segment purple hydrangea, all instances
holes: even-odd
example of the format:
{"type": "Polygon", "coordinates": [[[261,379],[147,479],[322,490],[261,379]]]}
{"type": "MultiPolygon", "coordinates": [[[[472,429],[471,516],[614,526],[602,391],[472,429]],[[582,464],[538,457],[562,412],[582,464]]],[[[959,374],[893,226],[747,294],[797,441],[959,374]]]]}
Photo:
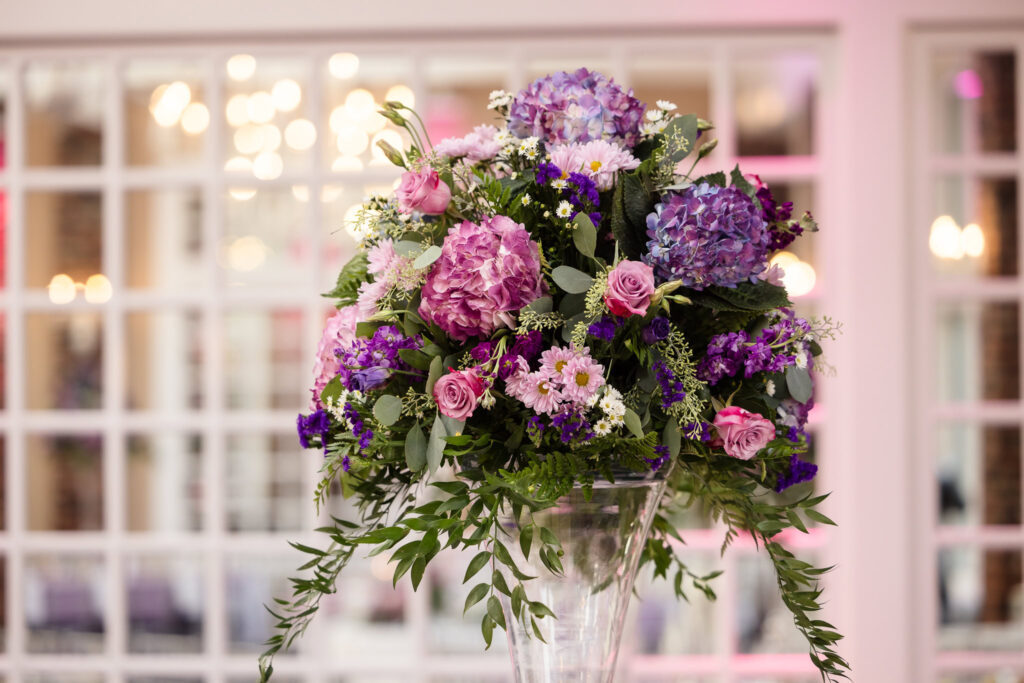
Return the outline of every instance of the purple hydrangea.
{"type": "Polygon", "coordinates": [[[771,238],[760,212],[751,199],[736,187],[722,187],[704,183],[687,188],[682,192],[669,192],[647,217],[648,253],[643,256],[643,261],[654,268],[655,275],[660,281],[681,280],[684,286],[700,290],[712,285],[732,287],[743,281],[756,282],[759,274],[765,270],[771,238]]]}
{"type": "Polygon", "coordinates": [[[812,480],[816,474],[818,469],[817,465],[801,460],[796,454],[792,454],[790,460],[787,472],[780,474],[775,487],[775,492],[781,492],[787,488],[796,484],[812,480]]]}
{"type": "Polygon", "coordinates": [[[338,375],[343,386],[348,390],[366,392],[380,387],[386,383],[394,370],[407,370],[411,369],[400,357],[398,352],[402,349],[417,349],[423,344],[419,337],[406,337],[394,326],[384,326],[377,329],[370,338],[357,338],[349,347],[341,347],[337,351],[340,364],[338,375]]]}
{"type": "Polygon", "coordinates": [[[639,130],[646,106],[634,97],[632,89],[625,90],[604,75],[581,68],[572,73],[558,72],[536,80],[516,95],[510,107],[508,128],[512,134],[520,138],[536,136],[548,144],[579,142],[604,139],[621,143],[628,147],[634,146],[639,138],[639,130]]]}
{"type": "Polygon", "coordinates": [[[524,227],[507,217],[498,215],[477,224],[467,221],[450,228],[442,246],[442,254],[431,267],[422,290],[422,299],[418,311],[425,320],[435,323],[453,339],[464,341],[472,337],[486,336],[501,326],[514,327],[516,311],[543,295],[546,290],[540,275],[540,255],[538,246],[524,227]]]}

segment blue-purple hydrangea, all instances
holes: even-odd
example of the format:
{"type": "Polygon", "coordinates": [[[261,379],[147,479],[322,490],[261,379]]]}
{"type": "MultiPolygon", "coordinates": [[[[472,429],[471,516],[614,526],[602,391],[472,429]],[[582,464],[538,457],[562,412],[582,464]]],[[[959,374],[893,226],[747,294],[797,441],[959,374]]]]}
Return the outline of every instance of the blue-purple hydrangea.
{"type": "Polygon", "coordinates": [[[647,218],[648,252],[642,260],[653,268],[657,279],[662,282],[680,279],[685,286],[700,290],[712,285],[732,287],[743,281],[757,282],[757,276],[766,269],[771,238],[760,211],[749,197],[736,187],[723,187],[703,183],[689,187],[682,192],[668,192],[647,218]]]}
{"type": "Polygon", "coordinates": [[[628,147],[634,146],[639,138],[639,129],[644,115],[645,105],[634,97],[631,89],[626,90],[600,73],[581,68],[572,73],[558,72],[536,80],[516,95],[510,107],[508,128],[512,134],[520,138],[536,136],[548,144],[579,142],[604,139],[621,143],[628,147]]]}

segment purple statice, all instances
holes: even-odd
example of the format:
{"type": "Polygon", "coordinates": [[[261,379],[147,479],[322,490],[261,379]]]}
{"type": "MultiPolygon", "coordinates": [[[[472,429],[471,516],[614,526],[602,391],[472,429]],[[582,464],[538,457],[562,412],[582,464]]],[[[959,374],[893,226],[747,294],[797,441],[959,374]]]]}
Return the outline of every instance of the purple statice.
{"type": "Polygon", "coordinates": [[[542,185],[562,177],[562,171],[558,166],[553,163],[547,162],[540,162],[537,167],[536,174],[536,184],[542,185]]]}
{"type": "Polygon", "coordinates": [[[595,206],[600,202],[599,192],[595,182],[585,174],[575,172],[569,174],[567,181],[567,186],[563,193],[574,207],[581,210],[589,204],[595,206]]]}
{"type": "Polygon", "coordinates": [[[679,380],[667,365],[663,361],[659,360],[654,363],[652,367],[655,372],[656,379],[662,391],[662,408],[667,410],[672,405],[683,400],[687,396],[683,388],[683,382],[679,380]]]}
{"type": "Polygon", "coordinates": [[[578,437],[582,441],[586,441],[592,439],[595,435],[589,422],[577,410],[569,408],[558,413],[552,418],[552,427],[556,429],[560,430],[560,440],[566,444],[573,440],[574,437],[578,437]]]}
{"type": "Polygon", "coordinates": [[[671,331],[671,326],[668,318],[663,316],[657,316],[650,321],[649,325],[642,331],[642,338],[646,344],[652,345],[667,338],[671,331]]]}
{"type": "Polygon", "coordinates": [[[595,227],[599,226],[602,215],[598,212],[594,211],[589,213],[588,216],[595,227]]]}
{"type": "Polygon", "coordinates": [[[709,443],[713,438],[713,425],[703,420],[695,423],[687,423],[683,431],[685,435],[693,435],[689,438],[695,438],[704,443],[709,443]]]}
{"type": "Polygon", "coordinates": [[[797,454],[793,454],[790,459],[787,472],[778,475],[778,479],[774,491],[780,492],[796,484],[812,480],[815,476],[818,469],[817,465],[800,459],[797,454]]]}
{"type": "Polygon", "coordinates": [[[370,444],[374,436],[374,432],[365,424],[357,410],[347,401],[343,409],[343,414],[350,424],[353,435],[357,438],[360,450],[365,450],[370,444]]]}
{"type": "Polygon", "coordinates": [[[326,453],[327,443],[327,437],[330,427],[330,423],[328,415],[324,410],[319,409],[308,415],[299,414],[297,418],[297,430],[301,448],[311,448],[310,438],[315,437],[319,437],[322,446],[326,453]]]}
{"type": "Polygon", "coordinates": [[[342,385],[350,391],[366,392],[383,386],[395,370],[407,371],[412,369],[401,359],[398,352],[402,349],[418,349],[423,343],[419,337],[406,337],[394,326],[385,326],[377,329],[370,338],[357,338],[350,346],[339,348],[337,353],[340,363],[338,372],[342,385]]]}
{"type": "Polygon", "coordinates": [[[690,187],[682,192],[668,192],[647,218],[648,253],[643,255],[643,261],[654,268],[655,275],[661,282],[680,280],[684,286],[700,290],[712,285],[733,287],[744,281],[755,282],[766,268],[770,236],[764,221],[753,201],[737,187],[723,187],[702,183],[690,187]]]}
{"type": "Polygon", "coordinates": [[[613,341],[618,325],[616,319],[611,316],[603,316],[598,320],[591,324],[588,328],[588,335],[607,342],[613,341]]]}
{"type": "Polygon", "coordinates": [[[639,129],[644,115],[645,105],[635,98],[632,90],[625,90],[612,80],[599,73],[581,68],[572,73],[558,72],[538,79],[517,94],[510,106],[508,127],[511,133],[519,138],[538,137],[547,145],[604,139],[621,143],[632,148],[639,139],[639,129]]]}
{"type": "Polygon", "coordinates": [[[650,464],[652,471],[658,471],[670,458],[670,453],[668,447],[663,445],[658,445],[653,448],[657,457],[644,459],[650,464]]]}
{"type": "Polygon", "coordinates": [[[528,419],[526,430],[527,434],[532,438],[536,438],[544,431],[545,427],[543,419],[540,415],[534,415],[528,419]]]}

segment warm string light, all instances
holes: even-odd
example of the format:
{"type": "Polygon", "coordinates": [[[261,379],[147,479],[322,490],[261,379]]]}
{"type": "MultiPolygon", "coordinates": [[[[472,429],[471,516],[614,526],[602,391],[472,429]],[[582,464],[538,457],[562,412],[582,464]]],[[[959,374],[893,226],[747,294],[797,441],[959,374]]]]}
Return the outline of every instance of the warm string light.
{"type": "Polygon", "coordinates": [[[787,251],[781,251],[772,257],[770,265],[776,265],[784,271],[782,280],[788,294],[794,297],[804,296],[812,291],[816,283],[816,273],[812,265],[801,260],[797,255],[787,251]]]}
{"type": "Polygon", "coordinates": [[[976,223],[970,223],[962,229],[950,215],[940,215],[932,223],[929,235],[929,248],[933,255],[943,260],[961,260],[965,257],[978,258],[984,253],[985,245],[985,238],[981,227],[976,223]]]}
{"type": "Polygon", "coordinates": [[[48,297],[53,304],[67,304],[73,302],[81,290],[87,303],[100,304],[105,303],[110,300],[113,294],[112,286],[108,278],[102,274],[94,274],[88,277],[85,283],[77,282],[67,274],[62,273],[53,276],[48,286],[48,297]]]}

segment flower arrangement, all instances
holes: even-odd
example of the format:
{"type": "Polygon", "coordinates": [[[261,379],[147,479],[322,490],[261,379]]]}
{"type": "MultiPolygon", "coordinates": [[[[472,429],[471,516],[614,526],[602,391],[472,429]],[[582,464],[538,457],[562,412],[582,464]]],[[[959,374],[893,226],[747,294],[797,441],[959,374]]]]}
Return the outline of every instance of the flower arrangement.
{"type": "MultiPolygon", "coordinates": [[[[809,213],[794,219],[791,204],[778,204],[762,181],[734,170],[694,177],[694,168],[715,148],[711,124],[660,100],[652,109],[603,75],[582,69],[539,79],[515,95],[496,90],[489,100],[501,123],[432,145],[417,115],[400,103],[388,102],[380,114],[408,132],[412,144],[403,152],[380,143],[389,160],[406,170],[393,197],[370,197],[359,216],[364,248],[344,267],[330,296],[337,304],[320,342],[309,410],[297,419],[301,444],[323,452],[322,480],[315,495],[320,506],[336,481],[360,511],[358,521],[338,520],[323,531],[331,542],[326,549],[296,546],[309,555],[312,578],[294,579],[294,595],[278,607],[278,629],[260,664],[265,679],[270,676],[272,656],[302,632],[354,553],[389,554],[396,582],[406,576],[416,589],[429,562],[443,551],[474,550],[466,580],[490,561],[495,571],[470,593],[467,608],[498,591],[512,596],[522,623],[550,617],[547,607],[530,599],[530,582],[503,551],[498,512],[509,511],[523,524],[573,489],[626,472],[660,472],[669,483],[642,558],[683,597],[691,586],[712,598],[711,577],[693,574],[676,553],[678,535],[669,520],[675,512],[698,501],[727,527],[723,550],[740,534],[750,534],[776,565],[780,593],[825,680],[846,676],[847,663],[833,649],[840,634],[817,617],[820,570],[796,558],[775,537],[789,526],[806,533],[806,521],[832,523],[814,509],[826,496],[772,495],[814,477],[817,467],[803,459],[808,447],[807,418],[813,403],[813,366],[836,325],[795,315],[770,256],[816,225],[809,213]]],[[[552,573],[560,571],[558,540],[536,528],[531,541],[552,573]]],[[[506,624],[499,608],[482,616],[485,641],[506,624]]]]}

